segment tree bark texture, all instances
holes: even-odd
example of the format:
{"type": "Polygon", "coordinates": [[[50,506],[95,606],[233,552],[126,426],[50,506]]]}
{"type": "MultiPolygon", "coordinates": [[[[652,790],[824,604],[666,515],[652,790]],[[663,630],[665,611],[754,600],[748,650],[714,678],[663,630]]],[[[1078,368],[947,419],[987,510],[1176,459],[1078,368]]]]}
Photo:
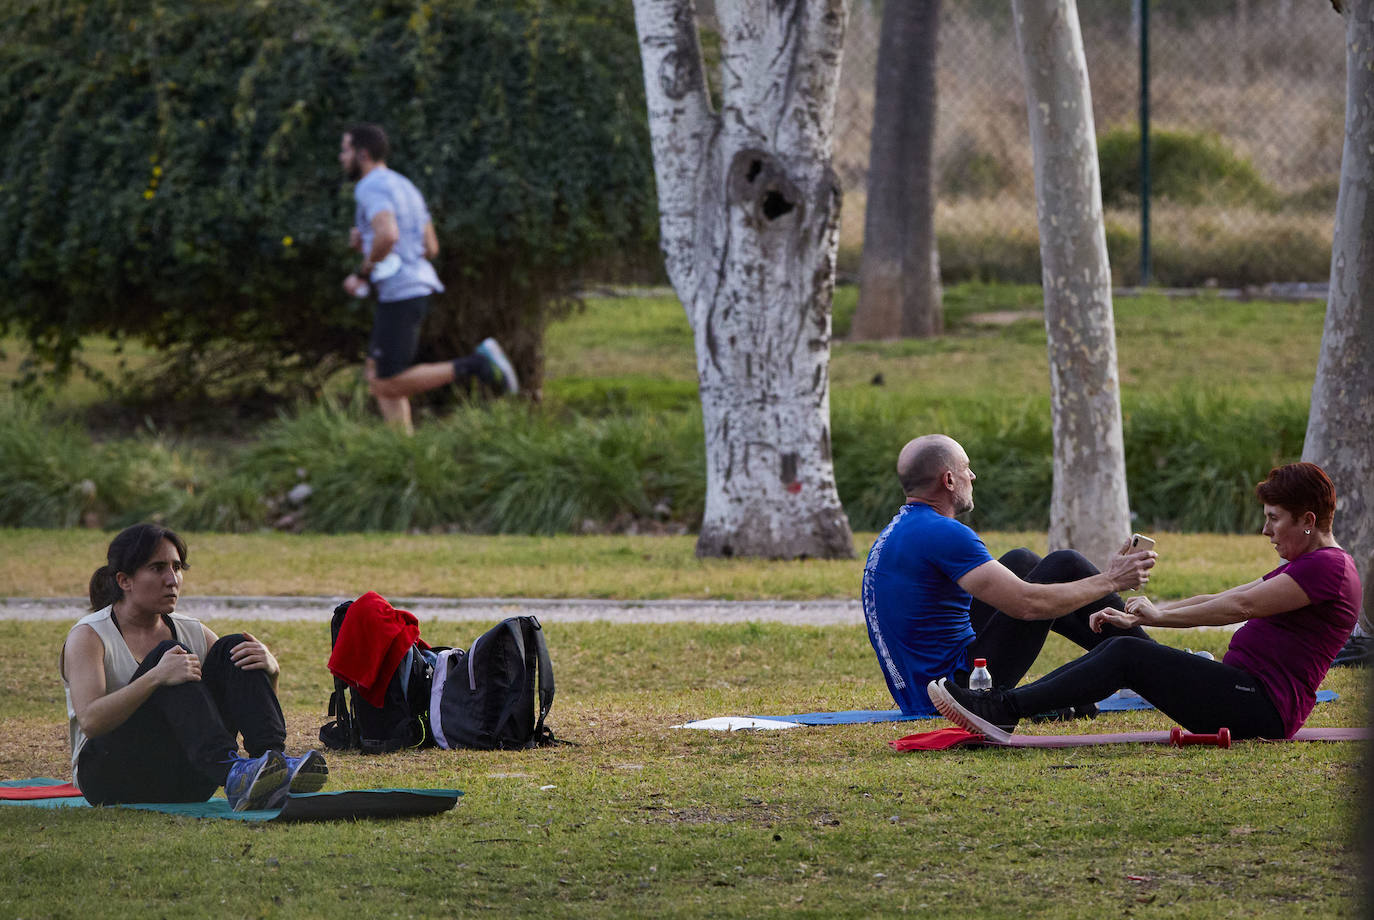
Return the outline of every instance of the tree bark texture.
{"type": "Polygon", "coordinates": [[[875,109],[872,129],[863,252],[860,267],[860,292],[850,336],[861,340],[938,336],[944,329],[938,253],[934,224],[934,148],[936,105],[936,62],[940,0],[905,0],[884,4],[875,80],[875,109]]]}
{"type": "Polygon", "coordinates": [[[1013,0],[1013,12],[1025,77],[1033,154],[1051,384],[1054,471],[1049,547],[1077,549],[1100,566],[1127,539],[1130,530],[1109,262],[1106,248],[1099,172],[1089,82],[1075,0],[1013,0]]]}
{"type": "Polygon", "coordinates": [[[693,328],[706,443],[707,493],[697,552],[699,556],[852,557],[853,537],[836,491],[830,449],[828,368],[841,187],[831,165],[834,102],[847,12],[845,0],[738,0],[717,5],[721,47],[721,111],[714,111],[708,94],[693,0],[635,0],[661,218],[661,241],[668,275],[693,328]]]}
{"type": "Polygon", "coordinates": [[[1347,63],[1346,127],[1335,226],[1327,311],[1302,458],[1322,466],[1334,482],[1338,498],[1334,532],[1339,542],[1352,554],[1366,590],[1360,625],[1365,634],[1374,635],[1369,619],[1374,557],[1374,195],[1370,194],[1374,179],[1374,0],[1345,0],[1347,63]]]}

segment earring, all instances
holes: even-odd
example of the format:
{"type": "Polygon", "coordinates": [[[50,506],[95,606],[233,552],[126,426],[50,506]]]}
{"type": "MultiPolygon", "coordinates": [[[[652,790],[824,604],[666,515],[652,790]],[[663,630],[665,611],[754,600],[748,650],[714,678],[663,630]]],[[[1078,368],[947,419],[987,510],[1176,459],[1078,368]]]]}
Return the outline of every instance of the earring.
{"type": "Polygon", "coordinates": [[[1305,534],[1309,535],[1311,534],[1311,530],[1309,529],[1305,529],[1304,532],[1305,534]]]}

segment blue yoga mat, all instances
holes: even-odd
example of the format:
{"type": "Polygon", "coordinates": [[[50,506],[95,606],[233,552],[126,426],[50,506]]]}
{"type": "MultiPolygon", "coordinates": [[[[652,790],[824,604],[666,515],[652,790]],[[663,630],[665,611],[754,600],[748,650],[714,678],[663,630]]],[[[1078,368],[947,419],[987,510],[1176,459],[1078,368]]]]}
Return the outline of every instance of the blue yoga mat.
{"type": "MultiPolygon", "coordinates": [[[[281,808],[235,812],[222,797],[196,803],[130,803],[110,807],[150,811],[199,818],[214,818],[254,822],[278,821],[283,822],[405,817],[435,814],[452,809],[463,792],[455,789],[374,789],[321,792],[289,796],[281,808]]],[[[0,800],[0,805],[46,808],[92,808],[83,797],[67,796],[55,798],[16,800],[0,800]]],[[[66,781],[47,778],[2,781],[3,786],[26,786],[63,785],[66,781]]]]}
{"type": "MultiPolygon", "coordinates": [[[[908,715],[895,710],[854,710],[834,712],[817,712],[786,715],[750,716],[755,718],[794,722],[806,725],[826,725],[926,720],[942,718],[938,714],[926,715],[908,715]]],[[[1099,710],[1105,712],[1118,711],[1147,710],[1155,708],[1141,697],[1122,698],[1114,695],[1098,703],[1099,710]]],[[[1337,694],[1328,690],[1320,690],[1316,696],[1317,702],[1329,702],[1339,698],[1337,694]]]]}
{"type": "MultiPolygon", "coordinates": [[[[1155,709],[1153,705],[1141,697],[1122,697],[1115,695],[1097,704],[1099,711],[1126,711],[1155,709]]],[[[1319,690],[1316,695],[1316,703],[1329,702],[1339,699],[1338,693],[1328,690],[1319,690]]]]}

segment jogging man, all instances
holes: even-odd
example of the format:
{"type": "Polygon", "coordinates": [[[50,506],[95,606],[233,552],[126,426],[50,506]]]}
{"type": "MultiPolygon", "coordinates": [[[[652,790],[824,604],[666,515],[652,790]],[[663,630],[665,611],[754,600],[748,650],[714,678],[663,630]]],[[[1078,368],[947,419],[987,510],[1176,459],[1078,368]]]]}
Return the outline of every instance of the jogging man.
{"type": "Polygon", "coordinates": [[[1087,649],[1115,635],[1148,636],[1138,627],[1124,631],[1111,626],[1098,633],[1088,627],[1089,615],[1108,606],[1125,610],[1117,591],[1143,585],[1157,555],[1151,551],[1113,556],[1105,574],[1074,550],[1059,550],[1042,559],[1027,549],[1014,549],[995,561],[975,532],[954,518],[973,509],[973,473],[965,450],[949,436],[935,434],[913,439],[900,452],[896,469],[907,501],[875,541],[866,561],[861,595],[869,636],[894,699],[906,714],[936,714],[926,689],[930,681],[946,677],[966,688],[973,658],[986,658],[995,688],[1014,688],[1032,665],[1051,629],[1087,649]]]}
{"type": "Polygon", "coordinates": [[[343,133],[338,161],[348,179],[355,182],[355,224],[350,233],[350,246],[364,255],[361,264],[342,284],[348,294],[362,298],[374,288],[378,299],[366,363],[366,380],[385,420],[408,433],[413,430],[409,397],[457,381],[476,379],[493,392],[518,393],[518,379],[508,358],[495,339],[486,338],[472,355],[441,362],[413,364],[423,320],[428,313],[430,296],[445,290],[430,260],[438,256],[439,244],[425,201],[416,187],[405,177],[386,166],[390,146],[384,131],[375,124],[357,124],[343,133]]]}

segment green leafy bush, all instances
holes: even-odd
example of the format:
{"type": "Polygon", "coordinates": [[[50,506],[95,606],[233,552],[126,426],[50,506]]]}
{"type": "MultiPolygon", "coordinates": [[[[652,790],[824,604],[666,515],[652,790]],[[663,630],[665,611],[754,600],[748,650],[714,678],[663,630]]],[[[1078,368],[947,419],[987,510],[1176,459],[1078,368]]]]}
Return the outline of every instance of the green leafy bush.
{"type": "Polygon", "coordinates": [[[308,0],[242,4],[219,0],[81,0],[69,3],[15,0],[0,14],[0,214],[1,331],[19,329],[42,359],[64,372],[81,335],[93,332],[135,337],[178,352],[157,377],[164,388],[198,396],[217,362],[225,386],[235,371],[269,385],[361,356],[371,311],[348,303],[338,286],[354,259],[345,247],[353,207],[335,161],[340,134],[354,120],[383,122],[393,140],[392,164],[426,193],[443,249],[438,268],[450,290],[437,303],[427,336],[451,354],[495,333],[536,387],[545,308],[573,283],[580,263],[601,254],[653,245],[656,217],[638,51],[629,5],[611,0],[507,0],[501,3],[308,0]]]}
{"type": "MultiPolygon", "coordinates": [[[[1258,227],[1221,218],[1199,222],[1182,237],[1175,219],[1166,227],[1157,222],[1152,232],[1151,283],[1167,287],[1190,287],[1217,284],[1228,287],[1273,282],[1315,281],[1327,277],[1330,269],[1331,241],[1329,226],[1316,230],[1310,220],[1279,220],[1258,227]]],[[[971,280],[1038,285],[1042,281],[1039,242],[1033,221],[1024,226],[1011,225],[979,231],[964,230],[938,233],[942,280],[949,285],[971,280]]],[[[1132,285],[1140,283],[1140,249],[1138,225],[1127,227],[1110,218],[1104,226],[1114,284],[1132,285]]]]}
{"type": "MultiPolygon", "coordinates": [[[[0,527],[116,526],[151,517],[188,530],[247,531],[270,527],[321,532],[444,530],[481,533],[565,533],[643,526],[697,527],[704,507],[703,431],[699,412],[639,411],[598,417],[505,403],[485,409],[465,407],[423,426],[409,439],[375,422],[360,395],[350,404],[311,404],[268,425],[254,443],[225,457],[211,457],[173,448],[151,436],[96,443],[72,425],[54,425],[37,405],[16,401],[0,402],[0,527]]],[[[1049,406],[1042,400],[997,404],[971,399],[915,406],[865,393],[837,396],[831,441],[838,489],[855,530],[880,530],[903,501],[893,467],[899,449],[912,432],[945,431],[965,444],[979,478],[971,524],[982,530],[1046,529],[1053,477],[1049,406]]],[[[1257,525],[1253,486],[1273,465],[1298,459],[1308,418],[1305,405],[1188,394],[1128,401],[1123,417],[1131,507],[1143,529],[1246,533],[1257,525]]]]}
{"type": "MultiPolygon", "coordinates": [[[[1271,208],[1277,201],[1276,195],[1264,182],[1252,164],[1229,150],[1219,136],[1183,131],[1152,129],[1150,133],[1150,167],[1152,196],[1187,204],[1248,204],[1271,208]]],[[[1108,206],[1121,206],[1140,197],[1140,132],[1138,128],[1117,128],[1106,132],[1097,139],[1103,203],[1108,206]]]]}
{"type": "Polygon", "coordinates": [[[136,437],[96,445],[76,424],[58,419],[41,403],[5,399],[0,401],[0,513],[0,526],[32,527],[119,526],[179,507],[181,494],[193,475],[190,464],[156,440],[136,437]]]}

